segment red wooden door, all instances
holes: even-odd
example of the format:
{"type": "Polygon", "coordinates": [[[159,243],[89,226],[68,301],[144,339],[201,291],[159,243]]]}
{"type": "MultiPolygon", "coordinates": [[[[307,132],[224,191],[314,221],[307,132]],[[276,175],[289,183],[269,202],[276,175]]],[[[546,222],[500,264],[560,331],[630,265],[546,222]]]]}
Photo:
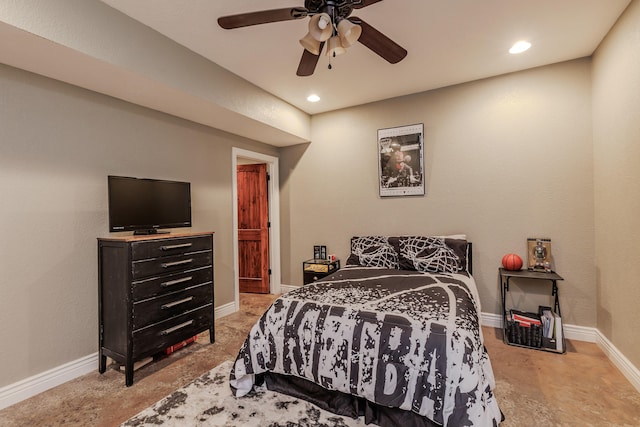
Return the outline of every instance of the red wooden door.
{"type": "Polygon", "coordinates": [[[269,281],[268,198],[266,164],[256,164],[252,165],[237,165],[238,212],[238,248],[239,270],[239,292],[264,293],[269,293],[269,281]]]}

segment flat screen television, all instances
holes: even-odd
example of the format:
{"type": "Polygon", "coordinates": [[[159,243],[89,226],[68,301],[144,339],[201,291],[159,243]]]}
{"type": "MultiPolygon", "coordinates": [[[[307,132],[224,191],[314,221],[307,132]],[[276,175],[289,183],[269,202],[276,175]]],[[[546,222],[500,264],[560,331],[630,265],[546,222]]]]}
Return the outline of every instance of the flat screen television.
{"type": "Polygon", "coordinates": [[[158,233],[158,229],[185,227],[191,227],[191,209],[190,182],[185,182],[151,179],[117,176],[108,176],[108,196],[109,230],[113,232],[134,230],[134,234],[153,234],[158,233]]]}

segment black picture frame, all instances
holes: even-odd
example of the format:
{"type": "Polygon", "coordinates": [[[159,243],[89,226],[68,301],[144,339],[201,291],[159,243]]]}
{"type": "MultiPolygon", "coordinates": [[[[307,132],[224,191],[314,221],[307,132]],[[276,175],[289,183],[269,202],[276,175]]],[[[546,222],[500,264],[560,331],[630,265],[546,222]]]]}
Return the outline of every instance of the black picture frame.
{"type": "Polygon", "coordinates": [[[314,245],[314,259],[319,260],[326,260],[327,258],[327,251],[326,246],[322,245],[314,245]]]}
{"type": "Polygon", "coordinates": [[[414,124],[405,126],[382,129],[378,129],[378,139],[377,143],[378,157],[379,195],[383,197],[414,196],[422,196],[426,195],[424,175],[424,124],[414,124]]]}

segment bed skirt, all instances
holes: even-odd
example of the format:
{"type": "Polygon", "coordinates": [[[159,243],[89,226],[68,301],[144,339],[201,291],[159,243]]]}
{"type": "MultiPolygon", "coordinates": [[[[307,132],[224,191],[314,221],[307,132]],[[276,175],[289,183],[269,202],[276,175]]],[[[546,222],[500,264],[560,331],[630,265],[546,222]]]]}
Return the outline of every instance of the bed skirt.
{"type": "Polygon", "coordinates": [[[373,424],[383,427],[439,427],[439,425],[416,413],[395,408],[381,406],[360,397],[336,391],[328,390],[303,378],[267,372],[259,375],[265,382],[268,389],[307,401],[323,409],[339,415],[354,418],[363,416],[366,424],[373,424]]]}

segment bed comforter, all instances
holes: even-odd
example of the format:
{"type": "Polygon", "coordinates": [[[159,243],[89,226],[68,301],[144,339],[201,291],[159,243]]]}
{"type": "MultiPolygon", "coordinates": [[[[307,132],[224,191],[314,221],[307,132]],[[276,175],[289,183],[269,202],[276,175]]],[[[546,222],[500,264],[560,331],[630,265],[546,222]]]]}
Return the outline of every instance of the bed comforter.
{"type": "Polygon", "coordinates": [[[270,372],[304,378],[325,388],[359,396],[377,404],[414,412],[444,426],[488,426],[500,424],[501,416],[493,391],[494,379],[490,362],[484,347],[479,320],[480,310],[474,278],[464,273],[426,273],[393,269],[349,267],[322,280],[290,292],[278,298],[253,327],[240,350],[230,375],[230,385],[236,396],[243,396],[251,390],[259,373],[270,372]]]}

